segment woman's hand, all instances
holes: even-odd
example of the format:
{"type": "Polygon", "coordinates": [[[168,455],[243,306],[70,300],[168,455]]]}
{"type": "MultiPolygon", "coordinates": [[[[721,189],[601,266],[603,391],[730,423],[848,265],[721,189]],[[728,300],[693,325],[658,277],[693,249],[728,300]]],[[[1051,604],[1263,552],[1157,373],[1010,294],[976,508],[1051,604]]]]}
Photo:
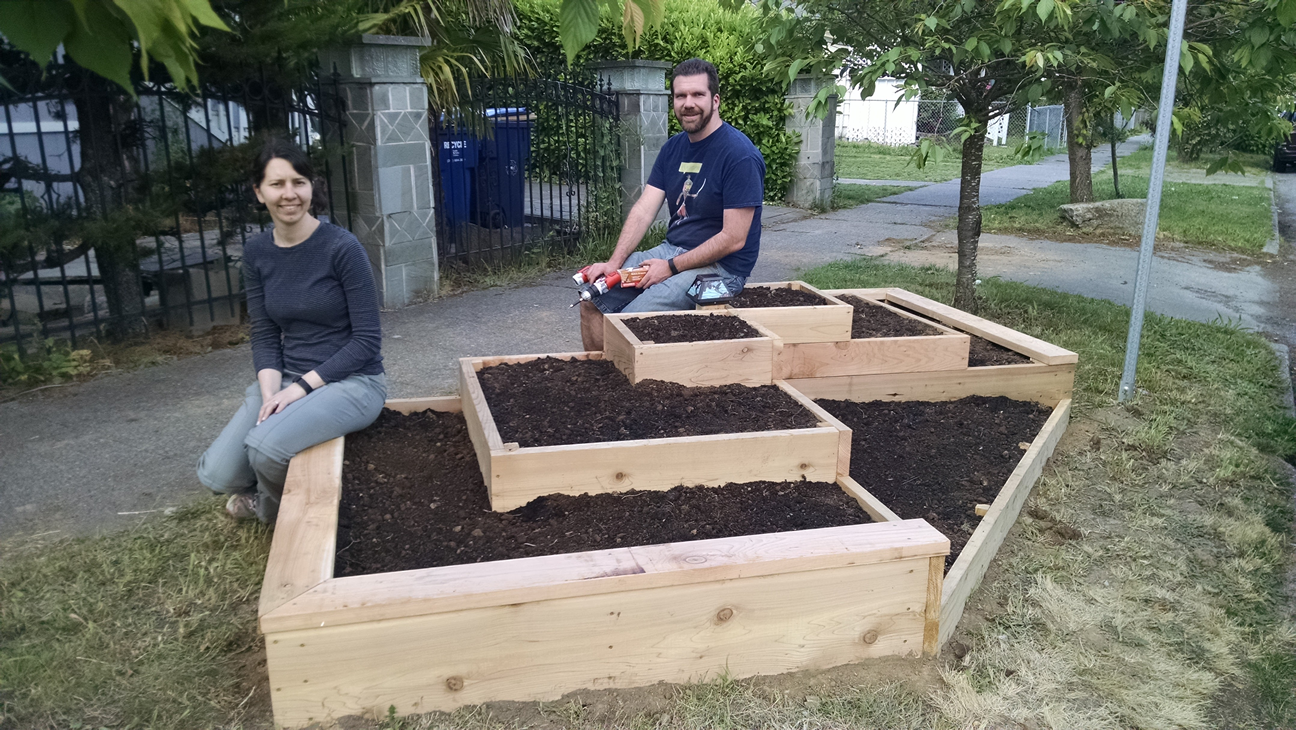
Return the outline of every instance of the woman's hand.
{"type": "Polygon", "coordinates": [[[299,385],[295,383],[264,400],[258,415],[258,425],[274,414],[283,411],[287,406],[305,396],[307,392],[299,385]]]}

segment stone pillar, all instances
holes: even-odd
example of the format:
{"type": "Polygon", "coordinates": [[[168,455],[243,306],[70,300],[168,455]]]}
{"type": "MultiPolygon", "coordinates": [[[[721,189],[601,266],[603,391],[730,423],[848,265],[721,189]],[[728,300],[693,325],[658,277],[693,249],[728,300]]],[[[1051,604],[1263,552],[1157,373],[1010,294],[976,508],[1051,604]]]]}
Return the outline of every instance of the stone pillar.
{"type": "MultiPolygon", "coordinates": [[[[321,52],[321,68],[324,73],[338,72],[347,113],[343,141],[350,146],[346,186],[351,205],[353,231],[369,254],[382,308],[397,308],[437,293],[439,278],[432,187],[432,168],[427,89],[420,73],[419,54],[429,41],[415,37],[363,35],[350,45],[321,52]]],[[[341,190],[342,182],[337,178],[334,189],[341,190]]]]}
{"type": "MultiPolygon", "coordinates": [[[[668,117],[671,109],[670,96],[666,86],[666,72],[673,67],[669,63],[644,60],[597,62],[594,66],[602,82],[609,84],[618,95],[622,160],[621,177],[623,216],[627,214],[641,194],[659,152],[669,136],[668,117]]],[[[663,207],[658,213],[659,220],[666,220],[663,207]]]]}
{"type": "Polygon", "coordinates": [[[822,119],[807,119],[806,112],[819,90],[834,83],[831,78],[823,77],[799,76],[793,82],[786,98],[793,108],[786,121],[786,130],[800,134],[801,143],[787,200],[792,205],[804,208],[827,208],[831,203],[835,165],[835,121],[837,96],[830,97],[828,114],[822,119]]]}

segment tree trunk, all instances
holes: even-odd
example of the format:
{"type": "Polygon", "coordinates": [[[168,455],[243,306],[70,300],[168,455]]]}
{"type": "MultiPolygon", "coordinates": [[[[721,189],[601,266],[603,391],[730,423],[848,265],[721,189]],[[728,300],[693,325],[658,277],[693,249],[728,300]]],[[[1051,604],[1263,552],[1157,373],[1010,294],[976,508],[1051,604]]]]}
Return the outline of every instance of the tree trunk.
{"type": "Polygon", "coordinates": [[[963,142],[957,229],[958,261],[953,306],[970,313],[976,313],[977,309],[975,286],[977,275],[977,251],[981,229],[982,219],[979,197],[987,123],[987,119],[972,119],[970,113],[966,121],[972,122],[975,131],[963,142]]]}
{"type": "Polygon", "coordinates": [[[96,259],[109,312],[109,318],[106,324],[106,333],[109,338],[120,341],[142,336],[148,334],[148,326],[145,318],[138,260],[136,256],[118,256],[98,248],[96,259]]]}
{"type": "Polygon", "coordinates": [[[1088,144],[1082,124],[1083,100],[1083,86],[1079,83],[1074,83],[1068,89],[1064,98],[1064,108],[1067,125],[1067,146],[1068,150],[1070,203],[1086,203],[1095,201],[1092,179],[1092,151],[1088,144]]]}
{"type": "Polygon", "coordinates": [[[1122,198],[1119,187],[1119,180],[1117,150],[1117,127],[1115,121],[1115,113],[1113,113],[1111,120],[1111,134],[1109,140],[1111,156],[1111,163],[1113,179],[1114,193],[1117,199],[1122,198]]]}

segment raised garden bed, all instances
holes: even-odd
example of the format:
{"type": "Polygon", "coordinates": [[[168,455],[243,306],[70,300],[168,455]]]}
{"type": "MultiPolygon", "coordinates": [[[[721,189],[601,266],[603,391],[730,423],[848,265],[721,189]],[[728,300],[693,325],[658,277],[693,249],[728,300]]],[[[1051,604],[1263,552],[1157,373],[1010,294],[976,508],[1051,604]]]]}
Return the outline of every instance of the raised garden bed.
{"type": "Polygon", "coordinates": [[[739,298],[724,307],[750,322],[758,323],[776,335],[785,343],[819,342],[836,342],[850,339],[853,311],[850,306],[803,282],[788,282],[748,284],[739,298]]]}
{"type": "MultiPolygon", "coordinates": [[[[265,636],[275,724],[294,727],[356,714],[383,715],[390,706],[403,715],[498,700],[551,700],[578,688],[612,688],[694,680],[724,672],[739,677],[827,667],[874,657],[935,652],[946,538],[920,520],[894,521],[848,478],[837,482],[880,522],[767,534],[617,548],[344,577],[333,575],[345,444],[339,438],[300,453],[291,463],[261,596],[260,627],[265,636]]],[[[459,410],[457,397],[388,402],[400,412],[459,410]]]]}
{"type": "MultiPolygon", "coordinates": [[[[559,361],[603,360],[603,352],[556,355],[460,359],[460,390],[470,433],[489,494],[492,510],[509,511],[543,495],[668,489],[678,485],[710,485],[754,481],[784,481],[802,478],[832,482],[849,463],[849,431],[806,397],[782,383],[770,387],[788,395],[800,408],[773,405],[808,426],[758,431],[751,424],[756,414],[748,410],[756,395],[715,402],[715,407],[695,409],[686,419],[690,428],[709,420],[724,419],[702,435],[676,435],[661,430],[665,414],[648,409],[673,404],[686,413],[699,391],[684,389],[648,400],[636,413],[610,416],[619,399],[602,391],[619,385],[606,377],[606,369],[558,376],[581,378],[579,390],[562,389],[562,396],[545,396],[543,378],[516,381],[519,387],[540,389],[516,396],[517,425],[539,424],[538,433],[571,427],[561,445],[526,446],[502,437],[479,377],[482,369],[498,365],[528,363],[547,356],[559,361]],[[593,427],[612,427],[617,439],[589,440],[593,427]],[[634,438],[631,429],[654,428],[656,437],[634,438]],[[590,428],[574,426],[578,418],[589,419],[590,428]],[[727,422],[738,432],[721,432],[727,422]],[[598,399],[580,401],[583,394],[598,399]],[[554,414],[569,414],[555,420],[554,414]]],[[[502,398],[513,395],[501,388],[502,398]]],[[[631,397],[623,392],[620,403],[631,397]]],[[[628,380],[618,384],[628,390],[628,380]]]]}
{"type": "MultiPolygon", "coordinates": [[[[922,373],[899,376],[848,376],[797,380],[794,386],[816,401],[850,401],[861,403],[872,401],[951,401],[972,396],[1005,397],[1020,401],[1032,401],[1052,410],[1043,426],[1029,443],[993,500],[949,569],[943,586],[939,644],[943,644],[949,639],[961,618],[966,601],[982,579],[990,563],[1019,514],[1025,500],[1067,426],[1071,404],[1071,374],[1064,377],[1057,371],[1031,371],[1029,365],[964,370],[962,379],[947,379],[937,384],[922,382],[948,373],[922,373]],[[888,385],[878,378],[903,379],[905,383],[888,385]]],[[[901,520],[888,504],[888,519],[901,520]]],[[[1009,452],[1008,460],[1017,454],[1005,447],[995,453],[1009,452]]],[[[997,486],[987,479],[987,487],[997,486]]],[[[868,468],[862,460],[859,468],[868,468]]]]}
{"type": "Polygon", "coordinates": [[[774,378],[783,379],[967,369],[970,336],[875,300],[847,293],[836,297],[852,308],[852,339],[839,342],[784,343],[775,353],[774,378]]]}
{"type": "Polygon", "coordinates": [[[668,314],[617,314],[604,317],[604,357],[614,363],[632,383],[653,379],[693,386],[733,384],[766,385],[772,383],[776,335],[758,323],[750,323],[731,313],[711,311],[694,311],[668,314]],[[713,328],[727,334],[731,328],[742,337],[716,338],[713,328]],[[663,334],[672,339],[666,341],[663,334]]]}

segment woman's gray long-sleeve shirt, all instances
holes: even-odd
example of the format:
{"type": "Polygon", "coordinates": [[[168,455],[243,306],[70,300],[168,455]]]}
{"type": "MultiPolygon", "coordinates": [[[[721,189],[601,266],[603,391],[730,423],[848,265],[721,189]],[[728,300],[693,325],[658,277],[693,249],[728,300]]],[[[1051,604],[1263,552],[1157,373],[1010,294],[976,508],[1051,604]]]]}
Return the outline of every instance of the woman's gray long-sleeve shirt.
{"type": "Polygon", "coordinates": [[[352,233],[328,223],[321,223],[313,234],[298,245],[288,248],[277,247],[268,231],[249,238],[244,249],[244,277],[251,328],[251,339],[255,370],[271,369],[302,374],[313,370],[326,382],[335,382],[354,374],[375,375],[383,372],[378,301],[371,267],[364,249],[352,233]]]}

